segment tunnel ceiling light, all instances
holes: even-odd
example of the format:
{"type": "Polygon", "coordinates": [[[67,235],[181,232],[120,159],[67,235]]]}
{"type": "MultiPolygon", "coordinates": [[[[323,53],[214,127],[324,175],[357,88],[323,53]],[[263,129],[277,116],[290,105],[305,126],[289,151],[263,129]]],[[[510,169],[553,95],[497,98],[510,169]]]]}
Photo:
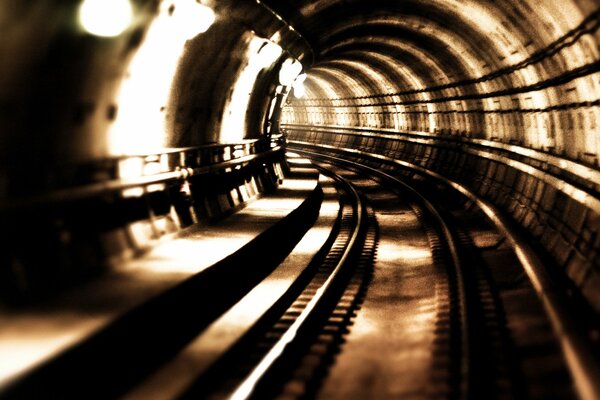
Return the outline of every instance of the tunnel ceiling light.
{"type": "Polygon", "coordinates": [[[292,85],[294,96],[297,98],[301,98],[305,96],[305,90],[304,81],[306,80],[307,76],[306,74],[302,73],[296,78],[292,85]]]}
{"type": "Polygon", "coordinates": [[[259,58],[258,62],[264,67],[271,65],[277,60],[278,60],[281,55],[283,51],[281,47],[275,43],[268,41],[266,41],[264,45],[260,48],[257,54],[259,58]]]}
{"type": "Polygon", "coordinates": [[[79,9],[78,17],[80,23],[84,30],[94,35],[102,37],[114,37],[119,35],[128,28],[132,21],[133,17],[133,10],[129,0],[84,0],[79,9]]]}
{"type": "Polygon", "coordinates": [[[216,15],[212,8],[199,3],[194,0],[181,0],[175,3],[175,9],[174,13],[177,19],[177,23],[185,36],[188,38],[192,38],[199,34],[207,31],[212,25],[216,19],[216,15]]]}
{"type": "Polygon", "coordinates": [[[284,62],[279,73],[279,80],[281,85],[285,86],[289,86],[295,81],[298,76],[302,71],[302,64],[298,61],[291,58],[287,58],[284,62]]]}

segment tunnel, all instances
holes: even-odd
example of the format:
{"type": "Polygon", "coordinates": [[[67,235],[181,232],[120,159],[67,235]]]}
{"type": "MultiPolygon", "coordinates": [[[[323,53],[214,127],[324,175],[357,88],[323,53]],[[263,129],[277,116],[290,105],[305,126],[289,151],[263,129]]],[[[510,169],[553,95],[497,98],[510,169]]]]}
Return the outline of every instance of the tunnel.
{"type": "Polygon", "coordinates": [[[0,207],[0,399],[136,398],[497,399],[600,399],[600,2],[593,0],[5,0],[0,3],[0,207]]]}

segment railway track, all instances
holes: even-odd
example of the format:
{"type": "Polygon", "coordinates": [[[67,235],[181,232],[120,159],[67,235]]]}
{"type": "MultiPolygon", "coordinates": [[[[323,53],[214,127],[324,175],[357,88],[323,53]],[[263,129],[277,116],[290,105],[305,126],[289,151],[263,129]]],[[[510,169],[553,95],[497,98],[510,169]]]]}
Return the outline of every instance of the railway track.
{"type": "MultiPolygon", "coordinates": [[[[124,398],[145,398],[149,392],[155,398],[208,399],[325,398],[495,399],[554,399],[589,398],[574,385],[576,374],[565,360],[559,341],[552,333],[552,321],[511,244],[512,239],[479,209],[476,202],[449,187],[421,178],[409,179],[390,168],[379,168],[320,154],[298,151],[312,160],[330,187],[318,188],[339,202],[337,217],[328,236],[310,262],[288,281],[282,295],[272,296],[254,321],[244,328],[239,337],[196,372],[187,367],[196,355],[178,347],[172,355],[163,355],[163,369],[168,377],[188,368],[184,389],[162,388],[160,378],[139,392],[135,389],[154,377],[152,372],[123,384],[124,398]],[[169,358],[184,360],[169,370],[169,358]]],[[[243,285],[249,293],[270,275],[243,285]]],[[[160,305],[165,314],[175,313],[178,303],[160,305]]],[[[212,325],[195,331],[201,337],[219,320],[216,314],[212,325]]],[[[212,340],[220,335],[214,333],[206,346],[215,352],[212,340]]],[[[203,298],[202,308],[210,306],[210,297],[203,298]]],[[[226,315],[230,310],[211,310],[226,315]]],[[[95,352],[102,352],[102,346],[92,347],[95,352]]],[[[134,321],[125,320],[141,332],[134,321]]],[[[249,276],[255,273],[252,269],[244,269],[249,276]]]]}
{"type": "MultiPolygon", "coordinates": [[[[450,190],[418,180],[410,183],[384,171],[323,155],[301,153],[311,157],[322,173],[334,181],[341,202],[336,226],[326,244],[292,286],[246,334],[178,398],[248,399],[279,398],[363,398],[400,397],[438,399],[566,399],[575,398],[572,380],[556,339],[549,334],[550,323],[519,263],[506,244],[506,238],[475,207],[450,190]],[[419,353],[428,353],[426,357],[409,357],[405,373],[416,378],[412,383],[409,378],[398,397],[378,387],[364,392],[345,393],[336,386],[336,369],[344,369],[343,354],[351,347],[353,326],[369,290],[369,284],[378,268],[377,252],[380,236],[378,219],[400,204],[418,221],[431,263],[423,277],[425,287],[429,287],[435,313],[404,300],[401,314],[413,321],[427,321],[425,332],[431,340],[420,342],[419,353]]],[[[342,373],[342,386],[352,379],[347,370],[342,373]]],[[[377,372],[382,375],[395,373],[387,360],[389,372],[377,372]]],[[[385,359],[386,347],[375,350],[385,359]]],[[[354,358],[350,368],[362,369],[354,358]]],[[[388,285],[401,285],[391,280],[388,285]]]]}
{"type": "Polygon", "coordinates": [[[373,212],[365,203],[354,187],[341,176],[321,170],[335,180],[341,203],[337,225],[325,248],[317,255],[303,274],[254,329],[223,357],[184,394],[181,398],[229,398],[236,399],[276,397],[281,394],[305,396],[316,388],[326,362],[334,354],[367,286],[371,272],[376,243],[376,229],[373,212]]]}
{"type": "Polygon", "coordinates": [[[468,262],[465,256],[466,238],[448,224],[447,218],[427,199],[411,186],[386,173],[339,160],[335,160],[338,164],[345,165],[360,174],[376,180],[381,187],[379,190],[396,192],[401,199],[411,198],[411,208],[423,226],[431,249],[432,257],[437,273],[431,276],[431,284],[436,286],[437,307],[436,338],[432,351],[438,355],[437,364],[431,375],[432,383],[430,395],[434,397],[463,399],[478,398],[486,395],[484,388],[492,389],[488,377],[484,377],[479,368],[486,368],[473,350],[474,345],[479,342],[480,326],[476,324],[474,301],[478,293],[467,273],[464,264],[468,262]]]}
{"type": "MultiPolygon", "coordinates": [[[[530,307],[536,292],[518,271],[518,259],[509,254],[504,237],[479,212],[468,212],[464,203],[448,190],[436,187],[410,184],[389,173],[343,160],[305,153],[311,157],[322,173],[334,179],[341,201],[341,205],[335,233],[303,274],[252,330],[192,385],[180,398],[311,398],[348,397],[327,391],[331,374],[335,375],[336,355],[344,353],[346,337],[352,334],[352,326],[368,290],[377,262],[379,235],[378,214],[393,203],[404,204],[420,223],[432,264],[426,277],[427,285],[434,288],[435,313],[429,318],[430,311],[406,306],[404,311],[416,320],[431,319],[429,330],[432,340],[419,349],[430,354],[428,358],[414,361],[416,374],[427,375],[424,384],[407,385],[407,390],[418,394],[415,398],[475,399],[574,398],[571,379],[556,340],[546,334],[550,326],[541,306],[530,307]],[[389,194],[385,202],[374,205],[382,193],[389,194]]],[[[366,393],[372,398],[382,397],[381,389],[366,393]]]]}
{"type": "MultiPolygon", "coordinates": [[[[336,164],[352,171],[362,179],[366,176],[377,181],[381,187],[370,192],[389,191],[396,193],[400,201],[408,200],[426,233],[437,274],[432,274],[431,279],[437,290],[435,337],[433,341],[429,388],[423,398],[479,399],[484,398],[575,398],[574,371],[570,371],[557,339],[550,334],[551,324],[531,282],[527,280],[523,267],[508,245],[505,234],[490,222],[474,203],[462,198],[450,189],[419,180],[409,183],[383,171],[339,159],[302,152],[314,160],[336,164]]],[[[579,397],[585,398],[585,394],[577,393],[579,397]]]]}

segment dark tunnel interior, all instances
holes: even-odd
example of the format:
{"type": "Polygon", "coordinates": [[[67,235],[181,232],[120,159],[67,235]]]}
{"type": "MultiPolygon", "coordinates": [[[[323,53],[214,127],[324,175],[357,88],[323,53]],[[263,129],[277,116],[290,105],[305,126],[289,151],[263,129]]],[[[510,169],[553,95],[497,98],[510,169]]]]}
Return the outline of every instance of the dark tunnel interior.
{"type": "MultiPolygon", "coordinates": [[[[600,353],[600,1],[589,0],[0,0],[0,212],[3,223],[0,239],[0,361],[0,399],[14,377],[52,357],[69,342],[58,327],[92,314],[84,330],[104,325],[102,311],[123,300],[108,290],[107,303],[79,305],[48,320],[48,332],[28,332],[29,315],[46,313],[45,304],[120,271],[158,245],[171,242],[190,229],[211,229],[212,221],[236,217],[238,211],[286,181],[285,146],[371,165],[384,162],[416,171],[424,177],[442,179],[459,192],[472,194],[498,212],[541,256],[545,273],[557,280],[576,308],[597,369],[600,353]]],[[[600,394],[600,376],[593,371],[573,373],[579,398],[591,399],[600,394]]],[[[146,282],[154,294],[181,278],[177,269],[146,282]]],[[[172,253],[185,252],[185,248],[173,246],[172,253]]],[[[521,243],[512,243],[518,255],[521,243]]]]}

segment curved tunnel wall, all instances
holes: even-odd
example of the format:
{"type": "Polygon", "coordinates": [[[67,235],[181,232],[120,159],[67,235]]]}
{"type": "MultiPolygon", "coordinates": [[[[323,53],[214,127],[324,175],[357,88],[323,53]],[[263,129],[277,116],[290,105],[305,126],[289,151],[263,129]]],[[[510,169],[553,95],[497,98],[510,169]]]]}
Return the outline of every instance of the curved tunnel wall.
{"type": "Polygon", "coordinates": [[[68,178],[68,182],[55,182],[65,169],[103,162],[107,159],[124,155],[146,154],[174,147],[178,148],[258,137],[263,134],[262,127],[269,98],[275,96],[277,68],[285,57],[304,59],[310,51],[296,32],[262,5],[253,1],[203,1],[216,13],[216,19],[206,33],[195,30],[194,8],[199,4],[194,0],[149,1],[132,0],[133,19],[124,32],[114,37],[98,37],[86,32],[79,23],[78,12],[83,1],[52,1],[38,0],[30,2],[5,2],[0,5],[0,54],[4,55],[0,68],[0,197],[11,198],[53,190],[58,186],[78,184],[76,179],[68,178]],[[248,108],[241,128],[225,134],[222,124],[232,101],[232,93],[238,79],[257,49],[252,42],[275,42],[287,50],[277,59],[273,59],[254,75],[243,106],[248,108]],[[228,135],[234,139],[223,140],[228,135]]]}
{"type": "Polygon", "coordinates": [[[598,160],[600,153],[600,84],[598,43],[600,19],[599,4],[593,1],[493,2],[465,1],[354,2],[350,5],[333,2],[307,2],[299,15],[288,9],[289,17],[311,34],[319,61],[308,71],[305,98],[291,98],[283,111],[282,124],[292,141],[320,145],[321,151],[350,150],[342,154],[351,158],[356,150],[382,155],[427,168],[466,185],[510,215],[535,238],[552,257],[561,274],[566,274],[595,310],[600,310],[597,288],[600,277],[599,251],[600,223],[598,160]],[[333,21],[334,14],[347,16],[326,27],[322,20],[333,21]]]}
{"type": "Polygon", "coordinates": [[[210,221],[232,212],[257,195],[271,190],[283,176],[281,165],[283,150],[279,136],[265,137],[266,115],[278,89],[279,66],[288,58],[303,60],[311,56],[308,45],[292,28],[265,6],[252,0],[160,0],[71,1],[39,0],[0,3],[0,216],[2,227],[0,234],[0,300],[28,301],[88,278],[144,251],[158,241],[194,223],[210,221]],[[82,24],[79,12],[84,3],[102,6],[109,16],[95,15],[96,23],[116,19],[115,4],[132,6],[132,19],[122,32],[110,37],[94,35],[82,24]],[[198,11],[203,5],[213,9],[216,19],[206,32],[199,28],[198,11]],[[259,52],[268,42],[280,50],[266,59],[259,52]]]}
{"type": "MultiPolygon", "coordinates": [[[[99,38],[86,34],[77,23],[78,1],[3,2],[0,15],[0,53],[10,55],[0,66],[0,194],[5,203],[19,203],[23,197],[43,195],[56,189],[111,180],[111,166],[118,157],[225,141],[227,112],[239,109],[233,98],[239,78],[247,68],[254,71],[252,82],[238,91],[244,95],[243,123],[232,128],[235,138],[254,138],[265,134],[273,99],[284,100],[287,91],[278,84],[278,70],[286,57],[296,58],[309,68],[305,99],[290,98],[278,122],[278,111],[273,112],[272,127],[281,122],[293,139],[382,153],[394,158],[427,165],[449,176],[470,182],[471,187],[492,199],[539,239],[596,308],[600,307],[597,296],[598,262],[598,158],[600,154],[599,3],[595,0],[545,1],[363,0],[298,0],[292,1],[206,0],[218,17],[204,35],[184,34],[167,42],[166,36],[179,32],[182,5],[195,5],[195,0],[132,1],[135,18],[125,32],[114,38],[99,38]],[[287,51],[261,68],[249,68],[261,48],[255,40],[277,43],[287,51]],[[111,144],[115,135],[130,138],[115,148],[111,144]],[[125,88],[135,95],[128,103],[121,97],[125,88]],[[152,34],[161,23],[169,25],[160,35],[152,34]],[[150,56],[142,62],[135,63],[146,51],[150,56]],[[467,175],[476,170],[480,176],[467,175]]],[[[41,208],[30,221],[47,226],[50,236],[60,237],[60,221],[43,217],[48,211],[41,208]]],[[[180,169],[179,160],[168,168],[180,169]]]]}
{"type": "MultiPolygon", "coordinates": [[[[307,98],[293,101],[284,117],[285,122],[388,128],[404,131],[455,135],[514,143],[595,164],[600,151],[598,117],[598,49],[596,44],[599,13],[567,2],[546,2],[545,6],[531,8],[524,2],[505,11],[502,3],[465,2],[460,8],[441,3],[427,5],[420,1],[418,6],[386,10],[393,16],[381,17],[382,10],[370,12],[367,4],[354,10],[362,16],[338,23],[322,41],[320,52],[322,60],[311,69],[307,81],[307,98]],[[418,14],[427,9],[428,17],[418,14]]],[[[326,13],[335,11],[326,9],[314,18],[327,18],[326,13]]]]}

